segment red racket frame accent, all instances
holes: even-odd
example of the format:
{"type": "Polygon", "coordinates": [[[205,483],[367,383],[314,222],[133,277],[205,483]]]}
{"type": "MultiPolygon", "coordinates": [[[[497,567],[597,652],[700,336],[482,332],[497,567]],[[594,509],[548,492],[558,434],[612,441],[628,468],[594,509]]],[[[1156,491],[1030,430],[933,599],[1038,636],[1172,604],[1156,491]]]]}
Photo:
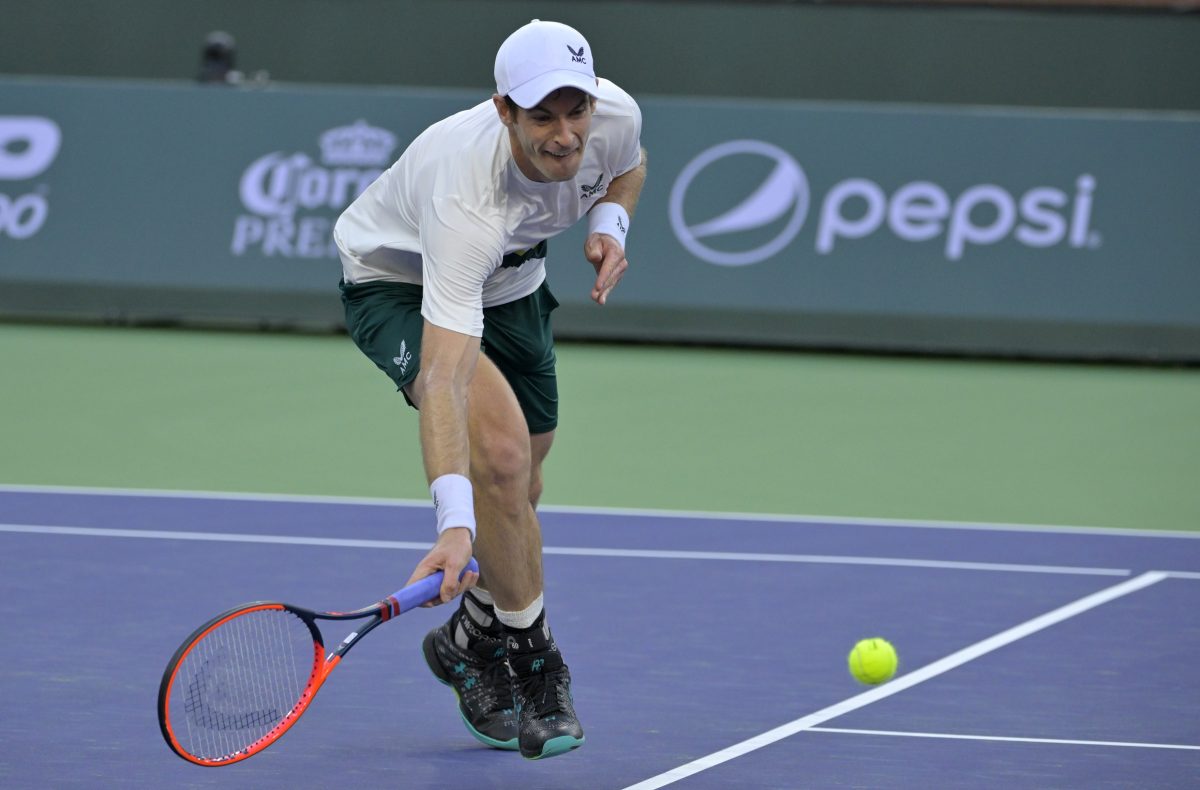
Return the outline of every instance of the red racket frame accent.
{"type": "Polygon", "coordinates": [[[325,661],[323,638],[310,615],[280,603],[255,603],[235,608],[218,616],[202,626],[186,640],[169,663],[160,688],[158,708],[161,729],[165,739],[174,752],[184,759],[195,764],[208,767],[229,765],[254,755],[273,743],[295,723],[307,708],[331,671],[341,659],[339,654],[325,661]],[[167,711],[173,685],[180,666],[193,648],[215,629],[235,618],[249,613],[266,610],[289,611],[297,615],[308,627],[313,637],[314,659],[308,682],[297,703],[274,728],[244,749],[218,759],[203,759],[190,754],[177,742],[167,711]]]}
{"type": "MultiPolygon", "coordinates": [[[[261,601],[242,605],[217,616],[194,631],[178,649],[165,669],[159,690],[158,713],[161,731],[170,748],[183,759],[198,765],[210,767],[230,765],[254,755],[271,745],[290,729],[307,709],[329,675],[353,645],[378,625],[437,597],[443,580],[442,572],[438,571],[399,590],[381,601],[351,612],[317,612],[282,603],[261,601]],[[233,618],[252,612],[265,610],[285,611],[295,615],[305,623],[313,639],[314,661],[307,685],[295,705],[272,729],[243,749],[216,759],[200,758],[187,752],[178,742],[170,725],[168,711],[171,690],[180,665],[191,650],[212,631],[233,618]],[[351,632],[326,658],[323,638],[315,623],[316,619],[337,620],[350,620],[369,618],[356,630],[351,632]]],[[[471,557],[459,578],[468,572],[479,573],[478,563],[471,557]]]]}

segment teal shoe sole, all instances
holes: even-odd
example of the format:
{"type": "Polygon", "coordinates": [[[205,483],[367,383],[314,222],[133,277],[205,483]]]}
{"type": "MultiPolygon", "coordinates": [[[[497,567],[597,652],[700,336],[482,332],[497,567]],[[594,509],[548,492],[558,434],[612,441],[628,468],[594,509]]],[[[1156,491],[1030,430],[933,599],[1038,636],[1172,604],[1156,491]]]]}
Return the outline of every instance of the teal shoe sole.
{"type": "Polygon", "coordinates": [[[570,736],[560,736],[549,740],[544,743],[540,754],[532,755],[522,754],[527,759],[536,760],[556,756],[573,750],[583,745],[585,741],[584,737],[577,738],[570,736]]]}

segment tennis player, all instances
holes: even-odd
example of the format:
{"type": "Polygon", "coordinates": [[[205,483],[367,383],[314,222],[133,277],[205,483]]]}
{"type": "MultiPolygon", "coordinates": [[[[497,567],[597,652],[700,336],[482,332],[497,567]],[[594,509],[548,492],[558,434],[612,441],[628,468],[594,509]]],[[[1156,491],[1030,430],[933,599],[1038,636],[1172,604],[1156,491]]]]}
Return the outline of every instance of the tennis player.
{"type": "Polygon", "coordinates": [[[341,291],[349,332],[360,349],[393,380],[410,405],[418,408],[421,448],[437,516],[437,543],[415,568],[410,582],[440,569],[446,573],[440,601],[447,602],[476,582],[447,623],[427,634],[422,651],[433,673],[457,692],[462,719],[478,741],[537,760],[580,747],[585,737],[572,703],[570,674],[548,626],[544,605],[540,526],[535,511],[542,489],[542,466],[554,439],[559,414],[551,317],[557,303],[546,282],[547,240],[585,218],[589,225],[582,255],[597,272],[590,298],[603,306],[628,267],[623,246],[645,177],[645,155],[640,143],[641,113],[635,101],[614,83],[595,77],[593,49],[579,32],[561,23],[535,20],[512,33],[498,49],[495,65],[496,93],[490,100],[431,125],[340,217],[333,231],[343,265],[341,291]],[[455,582],[472,553],[481,571],[455,582]]]}

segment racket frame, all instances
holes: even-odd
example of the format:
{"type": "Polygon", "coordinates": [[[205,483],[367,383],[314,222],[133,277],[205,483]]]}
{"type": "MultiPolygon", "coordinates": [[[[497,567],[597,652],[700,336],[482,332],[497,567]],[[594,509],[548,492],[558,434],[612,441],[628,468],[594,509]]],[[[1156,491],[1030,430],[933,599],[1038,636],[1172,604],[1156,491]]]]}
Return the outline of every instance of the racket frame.
{"type": "MultiPolygon", "coordinates": [[[[307,709],[330,674],[352,647],[377,626],[436,597],[440,591],[443,574],[438,572],[416,582],[369,606],[349,612],[319,612],[280,602],[258,601],[240,605],[215,616],[193,631],[182,643],[166,666],[160,684],[157,707],[160,729],[168,745],[178,756],[194,764],[209,767],[230,765],[255,755],[277,741],[290,729],[307,709]],[[218,758],[199,757],[188,752],[176,739],[170,720],[170,697],[178,669],[191,651],[212,631],[234,618],[252,612],[265,610],[283,611],[295,615],[306,625],[313,639],[314,660],[308,681],[298,700],[283,718],[265,734],[243,748],[218,758]],[[317,620],[346,621],[361,619],[367,620],[344,638],[334,650],[326,655],[323,635],[317,625],[317,620]]],[[[478,564],[472,559],[464,571],[478,572],[478,564]]]]}

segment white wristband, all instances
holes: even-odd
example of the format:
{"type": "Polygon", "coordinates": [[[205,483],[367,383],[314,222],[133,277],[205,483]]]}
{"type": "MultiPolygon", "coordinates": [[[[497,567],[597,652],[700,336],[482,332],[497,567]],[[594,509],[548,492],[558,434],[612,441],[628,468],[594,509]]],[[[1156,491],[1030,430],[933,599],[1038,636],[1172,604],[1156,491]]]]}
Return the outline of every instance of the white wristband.
{"type": "Polygon", "coordinates": [[[470,530],[472,542],[475,538],[476,526],[473,508],[473,491],[471,481],[461,474],[445,474],[434,480],[430,487],[436,514],[438,535],[448,528],[465,527],[470,530]]]}
{"type": "Polygon", "coordinates": [[[595,204],[589,212],[589,235],[593,233],[602,233],[613,237],[624,250],[628,228],[630,224],[630,217],[625,208],[619,204],[611,201],[605,201],[595,204]]]}

